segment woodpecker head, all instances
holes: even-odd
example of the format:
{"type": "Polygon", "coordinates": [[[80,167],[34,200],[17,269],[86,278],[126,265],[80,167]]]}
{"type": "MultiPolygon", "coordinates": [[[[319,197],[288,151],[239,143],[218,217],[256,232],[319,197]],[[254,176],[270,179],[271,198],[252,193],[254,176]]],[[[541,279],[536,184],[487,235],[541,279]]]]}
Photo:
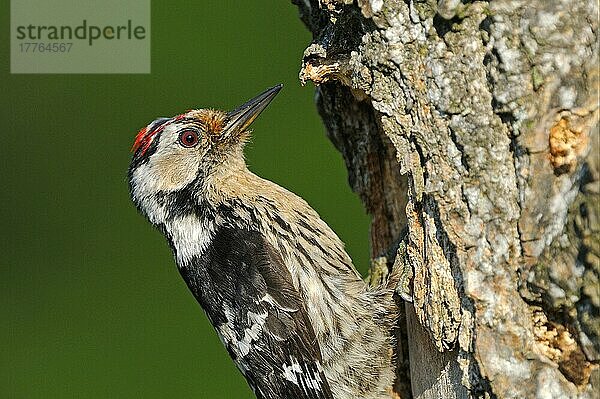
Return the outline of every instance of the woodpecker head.
{"type": "Polygon", "coordinates": [[[132,148],[133,155],[128,174],[131,195],[137,207],[154,222],[152,213],[158,211],[159,203],[164,201],[164,197],[185,190],[189,193],[200,191],[212,176],[234,173],[246,169],[243,153],[243,147],[249,137],[248,128],[282,88],[281,84],[267,90],[230,112],[208,109],[193,110],[171,118],[159,118],[139,131],[132,148]]]}

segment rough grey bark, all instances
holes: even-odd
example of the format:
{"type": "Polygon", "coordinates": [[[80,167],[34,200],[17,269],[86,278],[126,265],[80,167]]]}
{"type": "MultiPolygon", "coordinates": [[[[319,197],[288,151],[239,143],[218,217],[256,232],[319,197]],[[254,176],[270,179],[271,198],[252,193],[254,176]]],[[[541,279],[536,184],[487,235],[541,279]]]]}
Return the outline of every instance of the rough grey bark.
{"type": "Polygon", "coordinates": [[[600,392],[600,285],[600,181],[598,117],[598,8],[595,0],[573,1],[560,0],[536,1],[509,0],[473,1],[293,0],[314,39],[304,52],[300,79],[317,84],[317,104],[328,134],[345,159],[351,185],[372,217],[371,236],[373,258],[386,255],[389,263],[405,271],[398,291],[407,308],[399,324],[397,397],[408,398],[593,398],[600,392]]]}

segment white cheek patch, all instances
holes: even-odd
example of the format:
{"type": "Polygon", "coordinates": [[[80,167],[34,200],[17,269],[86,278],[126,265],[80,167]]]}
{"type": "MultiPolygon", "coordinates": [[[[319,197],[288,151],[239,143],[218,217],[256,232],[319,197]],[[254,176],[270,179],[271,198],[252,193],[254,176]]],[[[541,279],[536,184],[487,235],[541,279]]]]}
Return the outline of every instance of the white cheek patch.
{"type": "Polygon", "coordinates": [[[149,157],[148,161],[140,165],[133,171],[131,184],[134,201],[142,207],[152,223],[161,225],[165,220],[165,211],[162,205],[158,204],[155,195],[160,192],[171,192],[183,189],[197,177],[200,164],[200,156],[197,151],[180,147],[177,143],[173,143],[169,146],[159,147],[156,152],[149,157]]]}
{"type": "Polygon", "coordinates": [[[153,174],[154,180],[154,188],[158,191],[175,191],[184,188],[195,179],[198,172],[199,164],[199,159],[198,154],[194,151],[189,149],[171,148],[167,148],[151,156],[147,164],[153,174]]]}
{"type": "Polygon", "coordinates": [[[151,223],[156,224],[162,224],[166,216],[164,207],[158,203],[154,195],[156,192],[155,180],[150,167],[146,163],[134,170],[132,177],[132,194],[134,201],[143,208],[151,223]]]}
{"type": "Polygon", "coordinates": [[[194,180],[198,172],[199,165],[196,156],[182,157],[175,155],[156,158],[150,158],[147,162],[135,169],[132,180],[133,180],[134,194],[137,198],[142,199],[160,192],[167,192],[176,191],[185,187],[194,180]]]}

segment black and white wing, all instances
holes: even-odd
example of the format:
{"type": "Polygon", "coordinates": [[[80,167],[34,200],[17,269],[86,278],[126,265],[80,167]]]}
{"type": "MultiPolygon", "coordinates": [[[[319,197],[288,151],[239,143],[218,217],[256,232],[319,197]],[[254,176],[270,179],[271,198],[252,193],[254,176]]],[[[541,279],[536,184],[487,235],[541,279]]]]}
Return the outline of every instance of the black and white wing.
{"type": "Polygon", "coordinates": [[[258,232],[229,228],[223,228],[216,233],[203,255],[192,259],[186,264],[180,265],[180,272],[194,295],[205,310],[231,356],[242,372],[258,398],[271,399],[295,398],[300,399],[333,399],[330,387],[321,367],[321,352],[301,297],[293,285],[290,273],[283,263],[281,256],[258,232]]]}

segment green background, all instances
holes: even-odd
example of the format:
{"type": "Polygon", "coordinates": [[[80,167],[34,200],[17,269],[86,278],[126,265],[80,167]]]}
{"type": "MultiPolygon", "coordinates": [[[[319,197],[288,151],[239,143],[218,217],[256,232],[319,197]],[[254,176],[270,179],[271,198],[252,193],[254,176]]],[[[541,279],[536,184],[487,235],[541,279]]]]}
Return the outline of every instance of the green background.
{"type": "Polygon", "coordinates": [[[131,144],[137,130],[158,116],[170,116],[191,108],[210,106],[230,110],[269,86],[282,82],[285,88],[254,125],[255,136],[246,153],[251,170],[303,196],[338,233],[363,273],[368,262],[368,220],[356,196],[349,189],[342,159],[327,139],[313,103],[314,87],[301,87],[297,79],[301,54],[312,38],[297,16],[297,8],[286,1],[152,1],[152,73],[148,75],[9,75],[9,1],[3,0],[1,18],[0,96],[1,122],[0,216],[3,228],[0,285],[2,326],[0,336],[0,398],[106,398],[110,397],[243,398],[253,397],[206,318],[180,278],[165,239],[138,214],[129,200],[126,179],[131,144]]]}

